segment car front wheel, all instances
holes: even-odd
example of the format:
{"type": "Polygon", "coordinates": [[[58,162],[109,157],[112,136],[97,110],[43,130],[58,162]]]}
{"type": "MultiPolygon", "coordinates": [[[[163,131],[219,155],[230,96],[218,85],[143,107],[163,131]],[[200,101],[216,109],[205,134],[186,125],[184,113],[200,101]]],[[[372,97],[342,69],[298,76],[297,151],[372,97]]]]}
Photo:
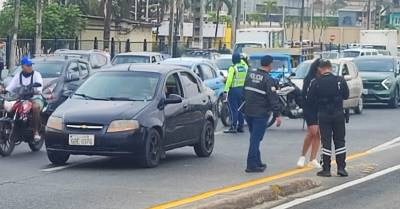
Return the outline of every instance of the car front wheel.
{"type": "Polygon", "coordinates": [[[364,106],[362,105],[364,105],[362,97],[359,99],[358,106],[354,108],[354,113],[357,114],[362,114],[364,106]]]}
{"type": "Polygon", "coordinates": [[[47,155],[50,162],[55,165],[65,165],[68,160],[70,156],[70,154],[61,152],[53,151],[47,151],[47,155]]]}
{"type": "Polygon", "coordinates": [[[194,145],[194,150],[197,156],[200,157],[208,157],[212,154],[214,146],[214,127],[212,123],[208,120],[207,120],[204,125],[204,126],[200,140],[197,144],[194,145]]]}
{"type": "Polygon", "coordinates": [[[144,153],[141,159],[141,165],[146,168],[153,168],[157,166],[158,166],[160,160],[161,148],[160,144],[161,138],[160,134],[157,130],[153,129],[150,129],[147,135],[146,141],[145,142],[144,153]]]}
{"type": "Polygon", "coordinates": [[[390,108],[396,108],[398,107],[399,99],[399,91],[397,87],[396,90],[395,90],[393,98],[391,98],[388,104],[390,108]]]}

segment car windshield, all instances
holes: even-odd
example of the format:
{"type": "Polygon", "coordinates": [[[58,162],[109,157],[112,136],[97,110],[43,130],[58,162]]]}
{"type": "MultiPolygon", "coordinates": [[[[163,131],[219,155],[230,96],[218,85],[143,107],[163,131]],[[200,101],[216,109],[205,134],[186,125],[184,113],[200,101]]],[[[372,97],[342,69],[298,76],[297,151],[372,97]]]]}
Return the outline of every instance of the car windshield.
{"type": "Polygon", "coordinates": [[[231,58],[227,59],[228,58],[224,59],[218,59],[216,60],[216,64],[220,70],[228,71],[229,67],[233,64],[232,61],[232,59],[231,58]]]}
{"type": "MultiPolygon", "coordinates": [[[[33,67],[32,65],[34,71],[38,72],[41,74],[42,78],[58,78],[62,74],[63,68],[63,63],[61,62],[51,62],[35,63],[34,61],[33,67]]],[[[22,70],[21,66],[18,66],[16,70],[14,71],[13,75],[15,75],[21,72],[22,70]]]]}
{"type": "Polygon", "coordinates": [[[121,56],[116,56],[113,61],[112,64],[116,65],[119,64],[136,63],[150,63],[150,57],[148,56],[130,55],[119,55],[121,56]]]}
{"type": "MultiPolygon", "coordinates": [[[[273,69],[272,72],[288,72],[288,66],[290,62],[290,60],[282,57],[283,58],[279,57],[278,58],[274,58],[272,65],[273,69]]],[[[252,68],[260,68],[261,66],[261,57],[256,57],[254,58],[250,58],[249,63],[252,68]]]]}
{"type": "Polygon", "coordinates": [[[386,59],[376,60],[371,59],[365,60],[356,60],[355,63],[360,71],[363,72],[394,72],[394,69],[393,60],[386,59]]]}
{"type": "Polygon", "coordinates": [[[344,52],[343,53],[343,57],[346,58],[352,58],[360,56],[360,51],[346,51],[344,52]]]}
{"type": "MultiPolygon", "coordinates": [[[[310,62],[303,62],[297,67],[296,74],[295,78],[298,79],[304,79],[307,75],[310,69],[312,63],[310,62]]],[[[332,63],[332,70],[333,74],[338,75],[339,71],[339,64],[332,63]]]]}
{"type": "Polygon", "coordinates": [[[160,74],[156,73],[144,72],[101,72],[94,75],[90,78],[78,89],[74,95],[74,98],[82,98],[92,100],[107,100],[114,101],[112,100],[125,101],[148,101],[153,99],[157,88],[160,77],[160,74]]]}

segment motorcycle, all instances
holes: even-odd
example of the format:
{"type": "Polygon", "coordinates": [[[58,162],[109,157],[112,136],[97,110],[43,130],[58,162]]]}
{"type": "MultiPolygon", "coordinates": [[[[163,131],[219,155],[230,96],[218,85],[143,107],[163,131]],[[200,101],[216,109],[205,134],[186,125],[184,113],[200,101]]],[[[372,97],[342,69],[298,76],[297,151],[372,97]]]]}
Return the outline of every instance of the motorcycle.
{"type": "MultiPolygon", "coordinates": [[[[287,117],[291,119],[296,119],[303,118],[302,100],[302,96],[301,91],[291,80],[289,77],[282,77],[277,85],[276,84],[277,90],[277,94],[278,94],[282,109],[281,110],[281,116],[287,117]]],[[[273,125],[276,121],[276,117],[275,116],[271,116],[268,122],[267,126],[269,127],[273,125]]]]}
{"type": "MultiPolygon", "coordinates": [[[[33,104],[30,100],[34,95],[34,89],[42,86],[38,82],[33,84],[16,89],[16,93],[12,95],[8,93],[0,96],[3,103],[3,107],[0,111],[0,156],[7,156],[11,155],[15,147],[16,146],[24,142],[27,143],[32,151],[35,152],[39,151],[42,147],[44,143],[43,137],[40,141],[34,141],[34,133],[32,125],[32,110],[33,104]]],[[[42,124],[41,132],[44,130],[42,124]]]]}

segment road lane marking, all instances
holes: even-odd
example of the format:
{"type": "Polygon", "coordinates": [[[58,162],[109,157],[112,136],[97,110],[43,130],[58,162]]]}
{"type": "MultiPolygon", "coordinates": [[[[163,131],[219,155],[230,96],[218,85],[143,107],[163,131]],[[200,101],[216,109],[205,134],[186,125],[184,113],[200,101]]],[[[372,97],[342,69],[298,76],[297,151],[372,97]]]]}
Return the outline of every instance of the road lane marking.
{"type": "Polygon", "coordinates": [[[400,142],[400,137],[398,137],[385,143],[377,146],[367,151],[369,154],[372,153],[378,152],[389,149],[398,145],[399,144],[396,144],[400,142]]]}
{"type": "MultiPolygon", "coordinates": [[[[151,207],[148,209],[167,209],[183,205],[201,200],[220,194],[222,194],[239,190],[244,189],[262,184],[267,183],[284,178],[307,172],[312,170],[315,168],[309,167],[301,168],[293,169],[283,172],[270,176],[263,177],[238,184],[231,186],[221,188],[202,193],[186,198],[180,199],[162,204],[151,207]]],[[[347,160],[352,160],[369,155],[365,152],[360,153],[356,153],[352,155],[348,156],[347,160]]]]}
{"type": "Polygon", "coordinates": [[[96,161],[102,158],[87,158],[89,159],[84,159],[80,161],[74,162],[76,163],[71,163],[66,165],[53,167],[42,169],[40,170],[43,172],[53,172],[58,171],[69,168],[77,166],[88,163],[96,161]]]}
{"type": "Polygon", "coordinates": [[[400,170],[400,165],[397,165],[378,172],[359,179],[352,181],[346,183],[332,188],[303,198],[296,199],[292,201],[276,207],[272,208],[273,209],[286,209],[314,200],[337,192],[357,185],[374,179],[399,170],[400,170]]]}

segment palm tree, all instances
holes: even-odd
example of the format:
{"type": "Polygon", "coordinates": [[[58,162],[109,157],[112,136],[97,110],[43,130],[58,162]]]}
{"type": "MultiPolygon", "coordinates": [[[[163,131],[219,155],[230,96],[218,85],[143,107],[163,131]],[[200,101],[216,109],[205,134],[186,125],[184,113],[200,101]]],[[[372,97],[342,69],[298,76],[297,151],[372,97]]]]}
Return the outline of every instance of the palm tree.
{"type": "Polygon", "coordinates": [[[277,7],[277,3],[276,0],[265,0],[264,3],[265,10],[267,15],[270,22],[270,27],[272,27],[272,20],[271,16],[273,11],[275,11],[277,7]]]}

